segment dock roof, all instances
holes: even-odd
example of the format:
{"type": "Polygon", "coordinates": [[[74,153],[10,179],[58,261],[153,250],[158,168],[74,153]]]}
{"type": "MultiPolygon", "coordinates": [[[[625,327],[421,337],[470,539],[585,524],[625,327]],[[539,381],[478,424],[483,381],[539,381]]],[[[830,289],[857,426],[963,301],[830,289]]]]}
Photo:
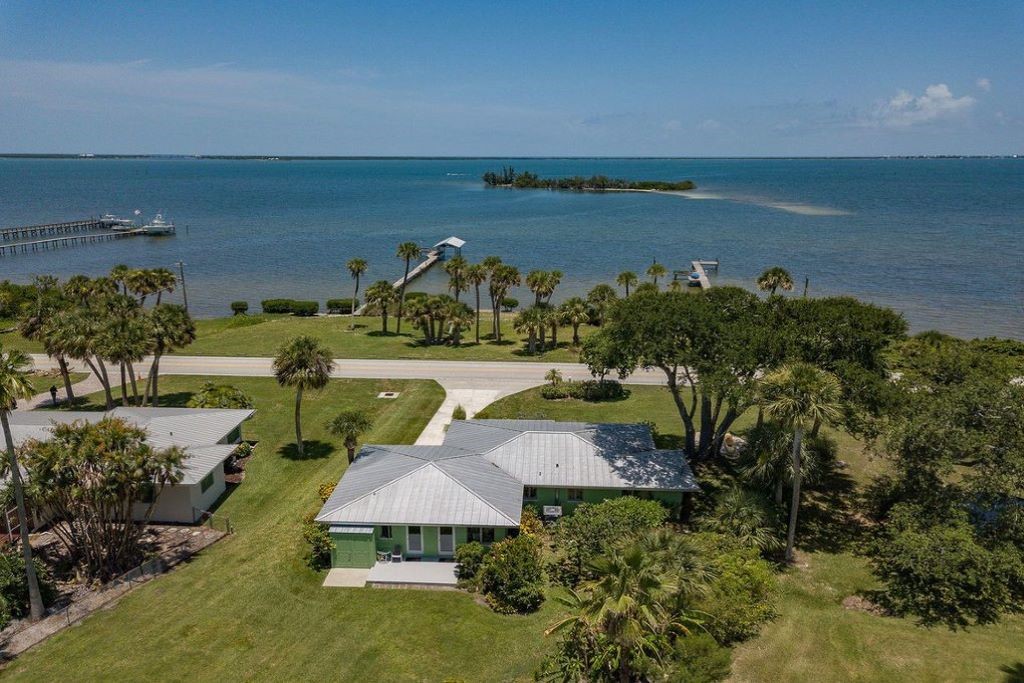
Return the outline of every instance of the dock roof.
{"type": "Polygon", "coordinates": [[[434,245],[433,249],[437,249],[448,246],[455,248],[461,248],[467,243],[462,239],[455,236],[451,236],[443,240],[434,245]]]}

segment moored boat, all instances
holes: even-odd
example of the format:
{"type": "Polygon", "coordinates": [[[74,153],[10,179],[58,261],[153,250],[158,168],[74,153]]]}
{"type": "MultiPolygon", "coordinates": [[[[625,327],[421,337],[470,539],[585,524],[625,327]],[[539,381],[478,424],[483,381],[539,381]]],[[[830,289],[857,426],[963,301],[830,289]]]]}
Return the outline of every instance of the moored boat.
{"type": "Polygon", "coordinates": [[[151,221],[143,226],[142,229],[147,235],[167,235],[175,233],[175,226],[172,222],[164,220],[162,214],[157,214],[151,221]]]}

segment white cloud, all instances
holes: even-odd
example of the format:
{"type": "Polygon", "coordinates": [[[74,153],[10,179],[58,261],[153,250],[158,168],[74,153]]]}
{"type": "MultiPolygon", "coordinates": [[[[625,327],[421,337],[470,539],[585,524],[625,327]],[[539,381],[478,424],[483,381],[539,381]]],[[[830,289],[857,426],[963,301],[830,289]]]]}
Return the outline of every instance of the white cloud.
{"type": "Polygon", "coordinates": [[[947,85],[941,83],[928,86],[922,95],[914,95],[906,91],[901,91],[887,101],[878,105],[872,115],[865,123],[872,126],[903,128],[957,119],[963,116],[972,109],[976,102],[974,98],[969,96],[955,97],[947,85]]]}
{"type": "Polygon", "coordinates": [[[976,80],[976,86],[981,90],[985,92],[989,92],[992,87],[990,79],[986,77],[983,77],[976,80]]]}

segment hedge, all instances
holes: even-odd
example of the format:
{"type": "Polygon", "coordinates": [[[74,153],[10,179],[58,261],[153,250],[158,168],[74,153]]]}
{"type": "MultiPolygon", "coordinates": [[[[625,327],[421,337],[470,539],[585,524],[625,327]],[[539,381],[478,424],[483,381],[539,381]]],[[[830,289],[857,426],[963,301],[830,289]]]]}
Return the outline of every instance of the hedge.
{"type": "Polygon", "coordinates": [[[326,304],[327,312],[331,314],[350,314],[359,307],[359,300],[351,298],[337,298],[327,300],[326,304]]]}
{"type": "Polygon", "coordinates": [[[316,314],[319,310],[319,304],[315,301],[304,301],[289,299],[269,299],[261,301],[261,306],[264,313],[275,314],[291,313],[300,316],[311,316],[316,314]]]}
{"type": "Polygon", "coordinates": [[[579,399],[587,401],[596,401],[618,399],[626,396],[626,391],[619,381],[607,380],[567,381],[544,385],[541,389],[541,397],[549,400],[568,399],[579,399]]]}
{"type": "Polygon", "coordinates": [[[519,303],[518,299],[510,297],[504,297],[502,300],[500,305],[502,310],[505,312],[509,312],[514,310],[519,307],[519,303]]]}
{"type": "Polygon", "coordinates": [[[230,305],[234,315],[245,314],[248,310],[248,302],[244,301],[234,301],[230,305]]]}

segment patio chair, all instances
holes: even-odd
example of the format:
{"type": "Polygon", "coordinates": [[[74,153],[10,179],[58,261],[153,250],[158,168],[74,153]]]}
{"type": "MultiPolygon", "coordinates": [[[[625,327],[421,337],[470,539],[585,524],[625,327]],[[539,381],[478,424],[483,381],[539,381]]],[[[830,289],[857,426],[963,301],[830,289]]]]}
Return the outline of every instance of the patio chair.
{"type": "Polygon", "coordinates": [[[403,557],[401,549],[401,546],[396,544],[393,549],[391,555],[391,562],[403,562],[403,557]]]}

